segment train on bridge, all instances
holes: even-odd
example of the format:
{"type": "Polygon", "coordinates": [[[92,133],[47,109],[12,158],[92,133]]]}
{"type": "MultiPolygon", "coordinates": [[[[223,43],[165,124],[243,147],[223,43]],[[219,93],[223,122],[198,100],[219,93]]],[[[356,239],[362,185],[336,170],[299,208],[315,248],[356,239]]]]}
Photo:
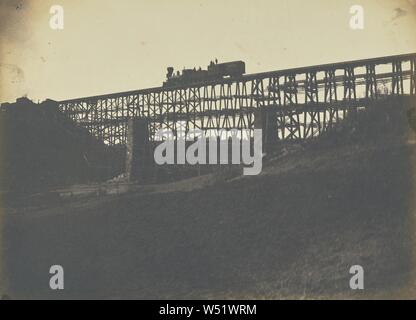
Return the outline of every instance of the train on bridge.
{"type": "Polygon", "coordinates": [[[245,62],[241,61],[236,61],[223,63],[218,63],[218,60],[213,61],[208,65],[207,70],[197,69],[183,69],[182,74],[178,71],[174,73],[174,67],[168,67],[167,70],[166,80],[163,84],[163,88],[172,87],[183,86],[187,86],[196,84],[200,83],[204,83],[208,81],[213,81],[221,79],[228,77],[232,78],[236,78],[240,77],[245,74],[245,62]]]}
{"type": "Polygon", "coordinates": [[[294,140],[302,140],[317,137],[345,117],[348,112],[362,108],[388,96],[416,96],[416,53],[398,55],[302,67],[251,74],[245,74],[245,63],[241,61],[223,63],[211,62],[207,70],[198,70],[194,69],[174,74],[173,68],[168,69],[167,79],[161,87],[150,88],[67,100],[57,102],[61,111],[108,145],[126,145],[128,120],[135,118],[143,118],[149,122],[149,136],[154,139],[156,131],[163,127],[174,130],[185,121],[187,128],[199,128],[206,131],[225,129],[251,130],[266,123],[267,127],[275,131],[276,138],[283,141],[294,140]],[[257,113],[262,110],[267,110],[265,120],[257,113]]]}

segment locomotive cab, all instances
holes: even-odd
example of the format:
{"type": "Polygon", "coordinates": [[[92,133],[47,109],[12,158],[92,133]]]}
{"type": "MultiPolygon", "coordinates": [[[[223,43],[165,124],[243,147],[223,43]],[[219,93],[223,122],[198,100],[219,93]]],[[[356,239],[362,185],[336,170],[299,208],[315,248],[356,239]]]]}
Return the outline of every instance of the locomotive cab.
{"type": "Polygon", "coordinates": [[[218,77],[228,77],[226,76],[235,77],[241,76],[246,73],[245,72],[245,63],[242,61],[235,61],[231,62],[216,64],[212,64],[208,66],[208,72],[218,77]]]}

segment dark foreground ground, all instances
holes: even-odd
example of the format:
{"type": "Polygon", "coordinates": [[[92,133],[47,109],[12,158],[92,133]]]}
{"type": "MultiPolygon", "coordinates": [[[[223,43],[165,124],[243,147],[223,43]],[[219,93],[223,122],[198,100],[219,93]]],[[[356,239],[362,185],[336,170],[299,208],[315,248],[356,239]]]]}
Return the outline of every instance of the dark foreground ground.
{"type": "MultiPolygon", "coordinates": [[[[347,138],[313,145],[272,161],[260,176],[238,178],[186,192],[172,186],[171,192],[139,193],[76,200],[48,206],[7,209],[3,216],[3,269],[4,291],[13,298],[291,298],[416,298],[414,246],[415,220],[414,192],[416,149],[414,135],[401,133],[391,138],[387,130],[378,128],[366,142],[347,138]],[[57,292],[49,289],[49,267],[54,264],[63,265],[65,272],[65,290],[57,292]],[[351,291],[349,287],[349,267],[360,264],[365,269],[365,291],[351,291]]],[[[188,184],[197,184],[199,179],[191,179],[188,184]]]]}

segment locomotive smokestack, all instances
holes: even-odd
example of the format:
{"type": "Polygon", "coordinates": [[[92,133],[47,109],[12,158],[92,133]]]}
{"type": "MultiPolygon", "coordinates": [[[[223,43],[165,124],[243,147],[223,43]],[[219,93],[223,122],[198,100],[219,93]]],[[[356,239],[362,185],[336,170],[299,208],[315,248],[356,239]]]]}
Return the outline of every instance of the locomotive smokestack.
{"type": "Polygon", "coordinates": [[[174,68],[172,67],[168,67],[167,70],[167,79],[171,78],[173,74],[174,68]]]}

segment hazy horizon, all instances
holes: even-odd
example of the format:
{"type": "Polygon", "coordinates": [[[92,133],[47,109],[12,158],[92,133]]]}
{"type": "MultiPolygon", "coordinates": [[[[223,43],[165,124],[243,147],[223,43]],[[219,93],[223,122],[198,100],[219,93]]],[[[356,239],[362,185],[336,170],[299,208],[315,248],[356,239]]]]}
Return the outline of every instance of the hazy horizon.
{"type": "Polygon", "coordinates": [[[251,2],[247,1],[168,1],[160,0],[149,2],[128,0],[118,1],[78,0],[44,1],[36,3],[32,0],[5,0],[0,5],[0,102],[11,102],[24,95],[35,101],[48,98],[60,100],[160,86],[164,80],[167,66],[172,66],[176,69],[199,67],[205,68],[215,57],[221,62],[237,60],[245,60],[247,74],[296,67],[416,52],[416,0],[346,1],[317,0],[313,1],[289,0],[251,2]],[[362,5],[365,11],[365,30],[353,30],[349,29],[350,7],[355,4],[362,5]],[[56,4],[63,6],[65,15],[64,30],[54,31],[49,26],[49,8],[56,4]]]}

